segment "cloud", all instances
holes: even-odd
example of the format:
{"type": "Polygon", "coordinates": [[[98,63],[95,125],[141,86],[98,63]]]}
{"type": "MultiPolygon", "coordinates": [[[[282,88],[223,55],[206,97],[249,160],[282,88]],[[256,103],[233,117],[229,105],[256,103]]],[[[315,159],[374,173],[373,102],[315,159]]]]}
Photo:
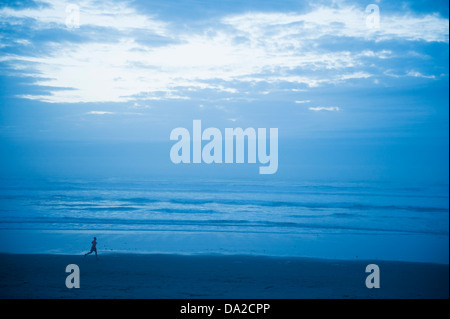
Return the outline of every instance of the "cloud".
{"type": "Polygon", "coordinates": [[[116,114],[115,112],[101,111],[90,111],[85,114],[94,115],[111,115],[116,114]]]}
{"type": "Polygon", "coordinates": [[[294,102],[297,104],[301,104],[308,103],[312,102],[309,100],[298,100],[294,102]]]}
{"type": "Polygon", "coordinates": [[[135,115],[140,116],[144,115],[144,113],[136,112],[119,112],[101,111],[90,111],[85,114],[92,115],[135,115]]]}
{"type": "Polygon", "coordinates": [[[134,109],[149,109],[152,107],[149,105],[143,104],[136,102],[135,102],[130,106],[129,107],[129,108],[134,109]]]}
{"type": "Polygon", "coordinates": [[[30,26],[34,29],[58,28],[66,28],[66,21],[69,13],[67,10],[68,6],[76,4],[79,9],[80,27],[87,26],[92,26],[105,28],[109,28],[121,31],[125,31],[133,29],[138,29],[150,31],[160,35],[166,35],[166,24],[149,16],[144,15],[128,5],[126,1],[113,1],[105,0],[101,1],[87,0],[72,1],[56,0],[42,0],[42,6],[31,8],[12,8],[7,6],[0,8],[0,18],[10,23],[19,24],[23,21],[31,22],[30,26]]]}
{"type": "Polygon", "coordinates": [[[363,72],[359,71],[361,72],[356,72],[349,74],[344,74],[338,77],[337,76],[337,80],[343,81],[351,79],[366,79],[372,77],[372,75],[366,72],[363,72]]]}
{"type": "Polygon", "coordinates": [[[270,34],[281,35],[275,40],[289,41],[301,46],[301,40],[316,40],[326,36],[360,38],[378,41],[392,40],[400,38],[411,41],[443,42],[448,43],[449,39],[448,20],[435,14],[416,16],[407,11],[399,14],[382,14],[381,27],[375,30],[367,27],[365,8],[351,5],[342,4],[337,7],[312,4],[313,10],[304,14],[290,13],[247,13],[224,18],[223,22],[232,26],[244,34],[248,35],[250,39],[259,39],[270,34]],[[286,37],[287,35],[296,36],[298,43],[286,37]]]}
{"type": "MultiPolygon", "coordinates": [[[[164,21],[136,10],[129,2],[95,1],[85,0],[80,2],[80,28],[69,32],[73,35],[79,35],[85,40],[76,42],[54,41],[40,43],[46,50],[25,52],[12,50],[0,57],[0,61],[8,65],[15,75],[29,78],[46,93],[39,94],[23,93],[21,97],[50,103],[121,102],[147,100],[170,100],[189,99],[199,91],[228,96],[240,94],[246,98],[251,98],[253,86],[265,83],[264,94],[269,94],[280,83],[295,86],[298,91],[328,85],[342,85],[350,81],[367,79],[374,76],[375,71],[387,77],[381,61],[394,58],[395,52],[385,49],[375,50],[367,48],[377,43],[394,40],[448,43],[448,19],[432,14],[418,16],[406,11],[401,14],[383,14],[381,28],[375,31],[366,29],[364,8],[343,4],[328,7],[312,3],[312,10],[303,13],[287,12],[253,12],[223,16],[213,26],[206,23],[204,29],[183,30],[173,21],[164,21]],[[155,44],[137,40],[142,33],[151,33],[164,38],[168,42],[155,44]],[[366,43],[361,49],[351,48],[344,44],[350,38],[366,43]],[[326,48],[327,43],[334,42],[342,45],[326,48]],[[102,40],[105,34],[110,34],[112,38],[102,40]],[[94,29],[101,27],[110,31],[94,29]]],[[[45,0],[47,6],[40,8],[16,9],[4,7],[0,10],[0,17],[9,28],[18,25],[30,25],[32,29],[42,30],[56,28],[67,30],[65,23],[67,1],[45,0]]],[[[14,45],[40,45],[21,33],[22,40],[14,45]]],[[[409,76],[433,78],[412,72],[409,76]]]]}
{"type": "Polygon", "coordinates": [[[389,69],[385,71],[384,74],[390,77],[394,78],[411,77],[429,79],[436,79],[436,76],[434,75],[425,75],[420,72],[412,70],[408,71],[407,73],[401,74],[397,74],[391,69],[389,69]]]}
{"type": "Polygon", "coordinates": [[[308,109],[312,111],[340,111],[340,108],[338,107],[309,107],[308,109]]]}
{"type": "Polygon", "coordinates": [[[430,79],[434,79],[437,78],[433,75],[425,75],[417,71],[414,71],[412,70],[407,73],[407,76],[423,78],[430,79]]]}

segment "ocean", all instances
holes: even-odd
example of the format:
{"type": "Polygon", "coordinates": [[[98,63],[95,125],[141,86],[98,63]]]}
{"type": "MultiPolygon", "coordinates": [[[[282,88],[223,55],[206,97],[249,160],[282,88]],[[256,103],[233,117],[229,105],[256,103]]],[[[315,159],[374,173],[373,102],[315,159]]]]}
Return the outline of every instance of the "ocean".
{"type": "Polygon", "coordinates": [[[91,180],[86,179],[56,180],[9,179],[0,181],[0,252],[22,253],[80,254],[89,251],[93,236],[97,237],[99,254],[113,253],[212,254],[233,254],[345,259],[390,260],[449,263],[449,185],[406,185],[391,183],[347,182],[343,183],[212,180],[183,181],[177,180],[136,180],[130,181],[119,179],[91,180]]]}

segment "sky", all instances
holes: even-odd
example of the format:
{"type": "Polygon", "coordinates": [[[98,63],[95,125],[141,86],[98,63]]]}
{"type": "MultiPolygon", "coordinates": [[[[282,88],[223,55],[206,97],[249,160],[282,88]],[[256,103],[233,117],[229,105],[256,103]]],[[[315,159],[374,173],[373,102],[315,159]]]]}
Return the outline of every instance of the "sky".
{"type": "Polygon", "coordinates": [[[255,0],[83,1],[0,1],[0,177],[49,178],[55,177],[78,178],[97,177],[146,178],[191,177],[214,178],[260,178],[333,181],[354,180],[421,182],[448,184],[449,140],[449,64],[449,18],[448,1],[285,1],[255,0]],[[258,164],[212,165],[175,165],[170,160],[170,132],[178,126],[191,130],[194,119],[200,119],[205,127],[279,128],[279,168],[274,176],[258,176],[258,164]]]}

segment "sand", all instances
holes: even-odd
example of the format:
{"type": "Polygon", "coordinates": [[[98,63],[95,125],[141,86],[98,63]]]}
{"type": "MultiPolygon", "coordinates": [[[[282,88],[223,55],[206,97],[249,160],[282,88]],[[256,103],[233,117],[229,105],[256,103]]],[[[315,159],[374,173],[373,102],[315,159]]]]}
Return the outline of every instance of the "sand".
{"type": "Polygon", "coordinates": [[[227,299],[231,298],[260,299],[340,298],[449,298],[449,265],[387,261],[351,261],[253,256],[206,256],[115,254],[99,256],[98,261],[92,256],[54,255],[34,254],[23,255],[17,254],[0,254],[0,298],[126,298],[227,299]],[[380,289],[368,289],[365,285],[366,274],[365,269],[372,262],[380,266],[380,289]],[[65,269],[68,264],[77,264],[80,268],[80,289],[68,289],[65,285],[66,276],[65,269]]]}

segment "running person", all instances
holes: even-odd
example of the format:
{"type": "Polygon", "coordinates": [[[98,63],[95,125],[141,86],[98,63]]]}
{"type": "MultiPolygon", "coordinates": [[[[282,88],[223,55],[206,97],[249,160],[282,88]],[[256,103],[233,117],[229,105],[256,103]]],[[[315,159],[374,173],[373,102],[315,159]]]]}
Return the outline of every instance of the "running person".
{"type": "Polygon", "coordinates": [[[93,239],[92,244],[90,252],[86,253],[84,256],[84,257],[94,252],[95,252],[95,255],[98,260],[97,253],[96,245],[97,245],[96,237],[94,237],[94,241],[93,239]]]}

